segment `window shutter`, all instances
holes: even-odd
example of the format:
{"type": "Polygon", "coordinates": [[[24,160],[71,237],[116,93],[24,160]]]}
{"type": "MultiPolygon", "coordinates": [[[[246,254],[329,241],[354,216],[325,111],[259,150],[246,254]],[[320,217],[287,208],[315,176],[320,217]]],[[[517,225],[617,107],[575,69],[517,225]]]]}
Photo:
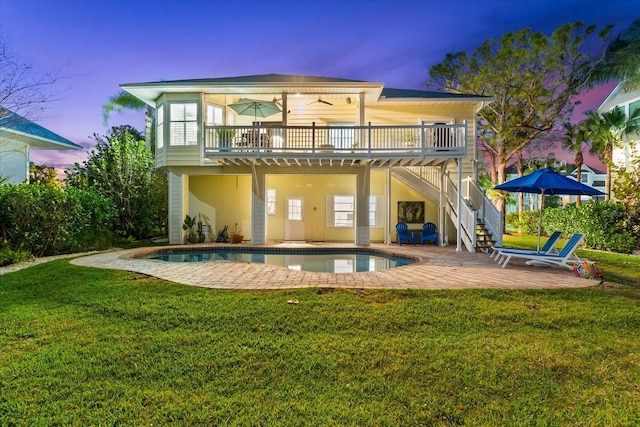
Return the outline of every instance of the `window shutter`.
{"type": "Polygon", "coordinates": [[[326,227],[331,228],[335,227],[334,222],[334,196],[332,195],[327,195],[326,198],[326,227]]]}

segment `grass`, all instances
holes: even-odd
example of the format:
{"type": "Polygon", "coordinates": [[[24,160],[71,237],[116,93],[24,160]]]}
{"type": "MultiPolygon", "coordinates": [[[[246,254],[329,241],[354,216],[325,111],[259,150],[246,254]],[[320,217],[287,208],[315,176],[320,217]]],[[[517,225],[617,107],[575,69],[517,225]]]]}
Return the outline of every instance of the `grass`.
{"type": "MultiPolygon", "coordinates": [[[[640,421],[640,290],[636,284],[610,282],[587,289],[535,291],[484,290],[438,291],[299,290],[264,292],[215,291],[180,285],[132,273],[78,267],[59,259],[0,277],[0,425],[282,425],[289,426],[526,425],[638,425],[640,421]],[[299,304],[286,304],[289,299],[299,299],[299,304]]],[[[608,262],[604,257],[601,266],[608,273],[608,262]]]]}
{"type": "MultiPolygon", "coordinates": [[[[581,258],[596,262],[603,272],[604,278],[607,282],[612,282],[620,284],[634,285],[640,287],[640,257],[636,255],[628,255],[609,252],[583,249],[577,249],[576,254],[581,258]]],[[[509,246],[536,249],[537,245],[537,235],[527,235],[505,234],[503,237],[503,246],[509,246]]],[[[541,237],[541,245],[544,244],[546,237],[541,237]]],[[[562,247],[563,243],[558,246],[562,247]]]]}

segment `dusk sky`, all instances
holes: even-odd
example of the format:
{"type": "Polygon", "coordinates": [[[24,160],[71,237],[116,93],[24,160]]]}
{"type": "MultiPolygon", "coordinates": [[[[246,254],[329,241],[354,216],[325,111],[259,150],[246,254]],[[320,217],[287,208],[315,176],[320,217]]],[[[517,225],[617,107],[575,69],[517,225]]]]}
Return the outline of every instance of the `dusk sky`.
{"type": "MultiPolygon", "coordinates": [[[[32,65],[36,74],[52,73],[67,77],[57,89],[63,92],[59,100],[50,104],[39,124],[85,147],[91,146],[93,133],[103,135],[109,126],[130,124],[143,131],[143,113],[113,114],[107,126],[103,124],[102,107],[108,98],[119,91],[119,84],[164,80],[223,77],[273,73],[336,77],[385,83],[387,87],[424,90],[430,67],[441,62],[446,53],[475,50],[485,39],[498,38],[507,32],[528,28],[548,34],[564,23],[579,21],[600,26],[615,24],[614,33],[623,30],[640,17],[640,0],[343,0],[181,1],[159,0],[0,0],[0,29],[9,40],[9,46],[22,63],[32,65]]],[[[88,149],[80,152],[32,152],[32,161],[61,168],[86,159],[88,149]]],[[[609,85],[593,91],[584,97],[580,111],[597,108],[613,86],[609,85]]]]}

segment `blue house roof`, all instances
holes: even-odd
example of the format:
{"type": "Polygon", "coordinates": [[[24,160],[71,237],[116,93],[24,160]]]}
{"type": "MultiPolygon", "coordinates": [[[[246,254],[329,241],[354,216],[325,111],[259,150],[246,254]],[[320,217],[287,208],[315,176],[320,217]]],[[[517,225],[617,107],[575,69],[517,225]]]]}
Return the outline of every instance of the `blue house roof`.
{"type": "Polygon", "coordinates": [[[15,134],[14,136],[23,135],[29,138],[28,144],[37,149],[81,149],[81,146],[39,125],[38,124],[4,108],[0,107],[0,131],[3,131],[15,134]]]}

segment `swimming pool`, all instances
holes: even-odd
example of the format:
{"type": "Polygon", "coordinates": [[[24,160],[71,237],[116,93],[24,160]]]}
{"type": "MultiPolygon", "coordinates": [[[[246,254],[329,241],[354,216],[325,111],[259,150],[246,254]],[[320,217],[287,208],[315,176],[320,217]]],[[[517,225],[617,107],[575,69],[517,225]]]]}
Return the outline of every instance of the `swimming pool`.
{"type": "Polygon", "coordinates": [[[347,273],[376,271],[408,265],[418,261],[415,259],[385,254],[371,250],[351,249],[312,249],[268,248],[224,247],[214,247],[212,248],[176,249],[157,249],[156,251],[139,256],[137,258],[160,260],[170,262],[205,262],[228,261],[262,263],[287,268],[294,270],[312,272],[347,273]]]}

